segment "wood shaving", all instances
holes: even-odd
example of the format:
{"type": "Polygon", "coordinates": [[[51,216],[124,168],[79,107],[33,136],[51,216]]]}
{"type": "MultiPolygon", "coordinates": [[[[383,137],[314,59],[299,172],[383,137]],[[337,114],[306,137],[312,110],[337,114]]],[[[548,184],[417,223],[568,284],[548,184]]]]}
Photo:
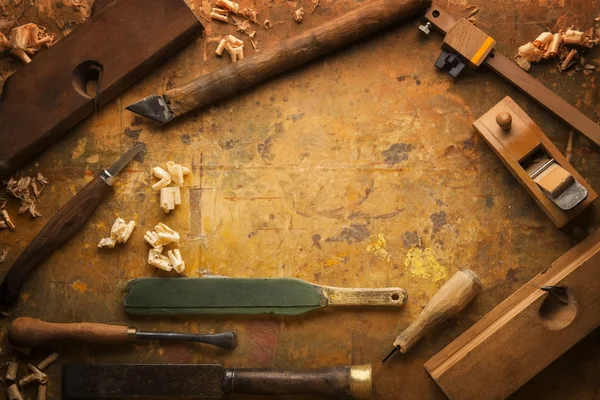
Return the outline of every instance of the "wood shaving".
{"type": "Polygon", "coordinates": [[[214,19],[224,22],[228,22],[228,16],[229,12],[226,10],[218,8],[212,8],[210,15],[211,18],[214,19]]]}
{"type": "Polygon", "coordinates": [[[253,10],[250,8],[244,8],[241,14],[245,18],[249,21],[254,24],[258,24],[258,12],[253,10]]]}
{"type": "MultiPolygon", "coordinates": [[[[180,188],[184,183],[184,177],[191,174],[190,169],[172,161],[168,161],[166,165],[167,170],[158,166],[153,168],[152,173],[159,181],[152,185],[152,190],[160,190],[160,207],[167,213],[175,208],[175,205],[181,205],[181,192],[180,188]],[[169,186],[172,182],[176,186],[169,186]]],[[[217,55],[221,55],[224,49],[230,51],[232,45],[238,43],[244,43],[230,34],[226,38],[222,39],[216,51],[217,55]]]]}
{"type": "Polygon", "coordinates": [[[144,239],[153,247],[149,250],[148,257],[148,263],[156,268],[166,271],[170,271],[174,269],[177,273],[183,273],[185,269],[185,263],[183,260],[179,249],[168,250],[167,256],[162,254],[165,245],[172,243],[179,243],[180,237],[178,233],[161,222],[155,226],[155,230],[146,232],[144,239]]]}
{"type": "Polygon", "coordinates": [[[301,23],[305,14],[303,7],[300,7],[295,11],[293,15],[293,19],[298,23],[301,23]]]}
{"type": "Polygon", "coordinates": [[[228,0],[216,0],[216,5],[220,7],[233,13],[238,13],[239,9],[239,4],[235,2],[228,0]]]}
{"type": "Polygon", "coordinates": [[[54,41],[54,35],[45,35],[45,28],[44,28],[32,23],[28,23],[17,27],[11,30],[10,37],[8,40],[5,35],[0,33],[0,51],[6,51],[10,50],[11,53],[19,58],[25,63],[32,62],[28,54],[33,54],[41,49],[42,45],[50,46],[54,41]]]}
{"type": "Polygon", "coordinates": [[[5,224],[10,230],[14,230],[15,228],[15,226],[12,220],[9,215],[7,210],[3,207],[1,208],[0,214],[1,214],[5,224]]]}
{"type": "Polygon", "coordinates": [[[0,263],[3,263],[7,257],[9,250],[8,248],[4,248],[0,254],[0,263]]]}
{"type": "Polygon", "coordinates": [[[474,9],[469,13],[468,18],[474,17],[474,16],[478,14],[480,10],[479,8],[476,8],[474,9]]]}
{"type": "Polygon", "coordinates": [[[263,24],[264,28],[267,29],[267,30],[272,28],[272,24],[271,24],[270,20],[266,19],[263,24]]]}
{"type": "MultiPolygon", "coordinates": [[[[550,31],[542,32],[535,40],[520,47],[515,60],[520,67],[527,71],[533,62],[538,62],[542,59],[550,59],[559,58],[561,62],[558,65],[559,72],[563,72],[577,64],[578,59],[587,49],[595,47],[600,44],[600,33],[598,23],[595,19],[596,25],[591,27],[584,31],[570,27],[566,30],[560,30],[554,34],[550,31]],[[529,64],[521,60],[525,59],[529,64]]],[[[585,70],[584,62],[581,62],[582,68],[577,67],[576,70],[585,70]]]]}
{"type": "Polygon", "coordinates": [[[32,217],[38,217],[43,215],[36,209],[36,200],[41,194],[43,190],[48,183],[47,179],[39,172],[36,177],[32,178],[28,176],[20,178],[17,182],[12,176],[6,183],[6,192],[10,194],[21,201],[21,205],[17,213],[22,214],[29,212],[32,217]]]}
{"type": "Polygon", "coordinates": [[[248,20],[236,18],[237,17],[232,16],[231,20],[233,25],[236,26],[236,29],[238,32],[242,32],[246,34],[251,38],[255,37],[256,32],[254,28],[253,28],[248,20]]]}
{"type": "Polygon", "coordinates": [[[102,238],[98,244],[97,248],[102,248],[106,247],[110,248],[114,248],[117,243],[126,243],[130,237],[136,225],[136,222],[132,220],[128,223],[124,223],[126,221],[119,217],[117,217],[111,228],[110,233],[110,237],[106,238],[102,238]]]}

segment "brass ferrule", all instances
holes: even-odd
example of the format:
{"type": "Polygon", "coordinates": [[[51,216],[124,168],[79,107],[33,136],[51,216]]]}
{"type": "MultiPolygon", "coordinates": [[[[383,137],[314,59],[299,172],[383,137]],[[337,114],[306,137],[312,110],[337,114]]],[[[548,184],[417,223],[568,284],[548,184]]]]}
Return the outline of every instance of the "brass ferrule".
{"type": "Polygon", "coordinates": [[[100,174],[100,178],[105,181],[104,182],[110,186],[114,186],[113,185],[116,179],[109,171],[105,169],[100,174]]]}
{"type": "Polygon", "coordinates": [[[353,400],[372,400],[372,369],[371,365],[350,366],[350,392],[353,400]]]}
{"type": "Polygon", "coordinates": [[[128,328],[127,329],[127,341],[132,342],[136,341],[136,337],[137,329],[135,328],[130,328],[132,327],[128,328]]]}

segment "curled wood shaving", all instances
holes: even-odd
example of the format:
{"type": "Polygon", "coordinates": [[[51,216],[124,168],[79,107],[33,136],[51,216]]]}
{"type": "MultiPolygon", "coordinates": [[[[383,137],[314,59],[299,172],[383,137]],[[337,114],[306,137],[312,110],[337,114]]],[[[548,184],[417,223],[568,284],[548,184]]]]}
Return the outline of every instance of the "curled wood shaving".
{"type": "Polygon", "coordinates": [[[293,15],[293,19],[298,23],[301,23],[305,14],[303,7],[300,7],[295,11],[293,15]]]}
{"type": "Polygon", "coordinates": [[[240,20],[240,19],[233,16],[232,16],[231,20],[233,25],[236,26],[236,30],[239,32],[242,32],[246,34],[251,38],[255,37],[256,32],[254,28],[253,29],[249,21],[244,19],[240,20]]]}
{"type": "Polygon", "coordinates": [[[241,14],[245,18],[249,21],[254,24],[258,24],[258,12],[250,8],[244,8],[241,14]]]}
{"type": "Polygon", "coordinates": [[[11,177],[6,184],[6,192],[10,194],[21,201],[21,205],[18,212],[21,215],[29,212],[32,217],[38,217],[43,215],[38,211],[37,212],[35,201],[41,194],[44,188],[48,183],[47,179],[39,172],[36,177],[32,178],[28,176],[20,178],[18,181],[11,177]]]}
{"type": "Polygon", "coordinates": [[[9,250],[8,248],[4,248],[0,254],[0,263],[3,263],[5,260],[8,254],[9,250]]]}
{"type": "Polygon", "coordinates": [[[310,14],[314,14],[313,13],[315,10],[320,4],[320,0],[314,0],[312,1],[314,5],[312,9],[311,10],[310,14]]]}

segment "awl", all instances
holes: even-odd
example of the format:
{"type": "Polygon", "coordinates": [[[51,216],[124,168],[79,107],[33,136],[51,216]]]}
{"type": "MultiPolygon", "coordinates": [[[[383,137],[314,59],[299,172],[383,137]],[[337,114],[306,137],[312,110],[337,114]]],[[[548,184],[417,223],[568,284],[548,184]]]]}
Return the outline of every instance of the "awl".
{"type": "Polygon", "coordinates": [[[481,283],[477,275],[472,270],[464,269],[454,274],[435,294],[414,322],[397,337],[394,343],[394,349],[383,359],[382,364],[397,352],[405,353],[413,347],[422,336],[438,325],[459,312],[474,298],[481,288],[481,283]]]}
{"type": "Polygon", "coordinates": [[[387,306],[398,307],[404,305],[408,296],[402,288],[340,288],[316,285],[298,279],[278,278],[271,279],[223,278],[139,278],[129,282],[123,302],[126,312],[130,314],[147,315],[204,314],[243,314],[247,315],[260,314],[296,315],[329,306],[387,306]]]}
{"type": "Polygon", "coordinates": [[[83,188],[56,213],[20,255],[5,276],[0,286],[0,306],[7,307],[14,305],[18,300],[22,286],[27,278],[44,259],[70,239],[86,222],[100,203],[112,190],[116,175],[139,153],[146,149],[144,144],[139,144],[128,150],[113,166],[103,171],[83,188]]]}
{"type": "Polygon", "coordinates": [[[131,111],[164,124],[196,108],[208,105],[252,86],[278,74],[293,68],[371,34],[393,24],[417,15],[431,5],[431,0],[376,0],[312,29],[306,31],[300,35],[281,42],[278,46],[272,49],[267,49],[197,78],[181,86],[169,90],[160,95],[151,95],[127,107],[131,111]]]}
{"type": "Polygon", "coordinates": [[[61,343],[75,344],[80,343],[92,343],[115,344],[148,340],[173,341],[183,341],[203,343],[227,349],[234,349],[237,344],[236,335],[233,331],[214,334],[203,334],[160,332],[144,332],[132,327],[95,323],[51,323],[28,317],[19,317],[12,322],[8,333],[9,340],[13,345],[24,348],[61,343]]]}
{"type": "Polygon", "coordinates": [[[172,399],[177,398],[185,398],[217,400],[227,398],[229,394],[282,395],[308,395],[337,400],[371,400],[371,365],[335,367],[317,370],[299,371],[264,369],[236,369],[224,368],[219,365],[143,365],[135,364],[115,365],[105,364],[103,365],[68,365],[62,368],[62,395],[67,399],[158,398],[172,399]]]}

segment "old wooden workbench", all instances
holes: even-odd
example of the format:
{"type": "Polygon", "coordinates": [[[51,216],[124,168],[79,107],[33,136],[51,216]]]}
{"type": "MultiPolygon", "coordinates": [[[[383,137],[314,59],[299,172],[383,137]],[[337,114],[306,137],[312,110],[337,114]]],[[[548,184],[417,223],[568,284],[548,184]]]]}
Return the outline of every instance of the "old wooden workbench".
{"type": "MultiPolygon", "coordinates": [[[[600,219],[597,207],[563,230],[556,229],[471,127],[472,122],[507,94],[514,97],[562,151],[567,146],[568,128],[489,71],[465,74],[457,82],[434,68],[442,37],[423,37],[416,21],[390,29],[163,128],[133,115],[123,107],[151,93],[157,93],[231,62],[217,57],[213,53],[221,34],[234,32],[234,26],[204,20],[206,34],[76,128],[21,171],[24,175],[40,171],[52,182],[38,204],[43,218],[15,217],[16,231],[0,231],[0,246],[11,249],[0,269],[4,273],[45,222],[102,167],[109,165],[132,144],[143,141],[149,148],[143,164],[132,164],[121,176],[114,195],[104,202],[80,234],[52,256],[27,284],[21,301],[8,318],[24,315],[60,322],[89,321],[130,324],[142,328],[202,332],[237,330],[240,346],[232,353],[201,346],[148,344],[113,348],[63,348],[61,363],[82,362],[222,363],[227,366],[310,368],[341,364],[373,364],[374,399],[440,399],[445,397],[421,366],[425,361],[591,231],[600,219]],[[339,309],[293,318],[186,318],[129,320],[122,312],[121,297],[125,284],[134,277],[161,275],[146,263],[147,247],[141,236],[161,220],[182,233],[187,276],[218,275],[237,277],[295,277],[321,284],[354,287],[401,286],[410,293],[405,308],[394,310],[339,309]],[[465,311],[426,337],[411,353],[397,357],[383,367],[379,364],[397,334],[413,320],[446,278],[460,268],[470,268],[480,275],[486,289],[465,311]],[[183,205],[166,217],[158,205],[158,195],[150,190],[150,168],[172,159],[194,169],[183,205]],[[102,252],[95,247],[117,215],[139,224],[128,244],[102,252]],[[392,259],[384,261],[365,250],[375,234],[383,233],[392,259]]],[[[479,26],[498,40],[498,49],[509,56],[545,28],[588,27],[600,8],[600,0],[500,1],[479,1],[479,26]]],[[[592,399],[600,397],[600,334],[597,330],[523,387],[513,399],[592,399]]],[[[256,28],[259,50],[361,5],[356,0],[322,1],[311,15],[311,1],[242,2],[258,10],[260,20],[271,19],[273,29],[256,28]],[[302,25],[292,21],[292,12],[301,5],[308,12],[302,25]]],[[[596,85],[597,73],[573,72],[561,75],[553,65],[538,65],[531,73],[596,121],[600,115],[600,93],[596,85]]],[[[583,137],[575,136],[572,163],[596,189],[600,188],[600,153],[583,137]]],[[[29,14],[40,20],[53,14],[52,1],[33,2],[29,14]]],[[[50,367],[49,397],[59,399],[60,367],[50,367]]],[[[466,1],[441,1],[456,16],[466,16],[466,1]]],[[[209,15],[210,1],[190,0],[197,15],[209,15]]],[[[51,350],[39,349],[28,357],[37,361],[51,350]]],[[[600,65],[598,49],[587,56],[591,62],[600,65]]],[[[11,351],[4,338],[0,349],[6,355],[11,351]]],[[[16,216],[17,202],[11,201],[8,209],[16,216]]],[[[254,52],[247,41],[246,56],[254,52]]],[[[2,321],[3,336],[9,320],[2,321]]]]}

